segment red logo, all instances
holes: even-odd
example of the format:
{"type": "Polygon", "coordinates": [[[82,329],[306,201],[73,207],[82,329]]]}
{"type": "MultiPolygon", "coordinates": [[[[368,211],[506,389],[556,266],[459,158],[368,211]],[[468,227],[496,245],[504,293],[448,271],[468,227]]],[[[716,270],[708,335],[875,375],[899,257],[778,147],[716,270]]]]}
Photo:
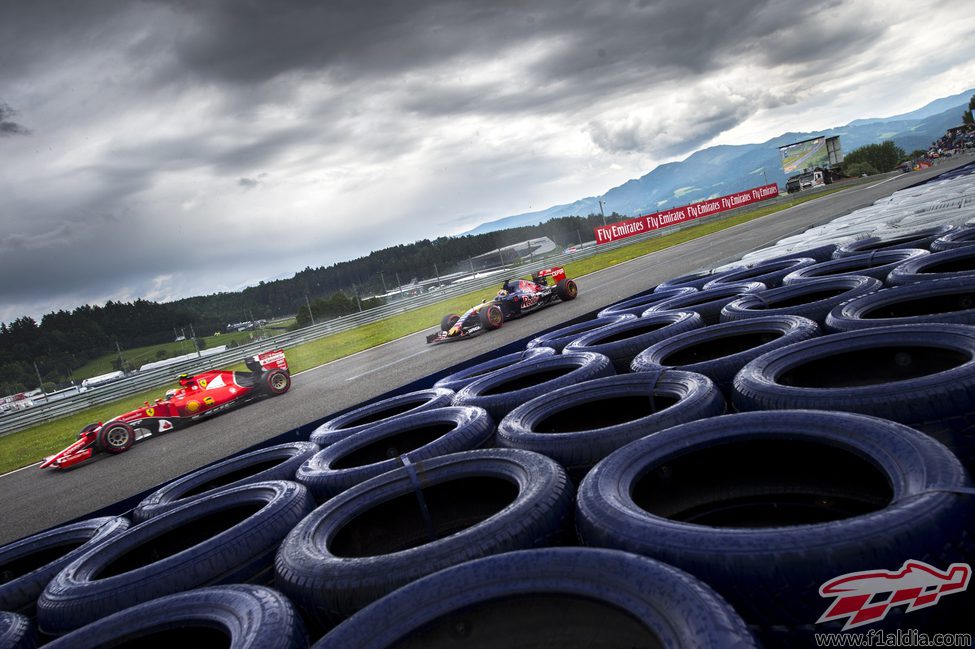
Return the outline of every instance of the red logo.
{"type": "Polygon", "coordinates": [[[967,589],[972,571],[968,564],[954,563],[944,572],[921,561],[907,560],[899,571],[876,570],[848,573],[835,578],[823,584],[818,591],[823,598],[837,598],[816,623],[820,623],[847,618],[843,630],[883,620],[891,608],[907,604],[906,613],[937,604],[942,595],[962,592],[967,589]]]}

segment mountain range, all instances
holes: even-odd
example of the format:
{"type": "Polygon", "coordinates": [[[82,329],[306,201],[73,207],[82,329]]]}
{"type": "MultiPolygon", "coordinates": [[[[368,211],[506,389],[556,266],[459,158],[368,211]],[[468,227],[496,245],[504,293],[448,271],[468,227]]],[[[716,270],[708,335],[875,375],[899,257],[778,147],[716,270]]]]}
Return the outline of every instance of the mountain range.
{"type": "Polygon", "coordinates": [[[542,210],[509,216],[484,223],[464,234],[477,234],[526,225],[533,225],[553,218],[575,215],[582,216],[600,213],[600,199],[606,212],[632,216],[648,213],[773,182],[783,186],[788,178],[780,166],[778,147],[819,136],[840,136],[840,144],[844,153],[868,144],[890,140],[907,152],[927,148],[949,128],[960,125],[962,112],[967,109],[968,101],[975,93],[974,89],[951,96],[937,99],[914,111],[890,117],[856,119],[843,126],[816,132],[788,132],[762,143],[754,144],[713,146],[696,152],[681,161],[659,165],[643,176],[611,189],[601,196],[592,196],[542,210]]]}

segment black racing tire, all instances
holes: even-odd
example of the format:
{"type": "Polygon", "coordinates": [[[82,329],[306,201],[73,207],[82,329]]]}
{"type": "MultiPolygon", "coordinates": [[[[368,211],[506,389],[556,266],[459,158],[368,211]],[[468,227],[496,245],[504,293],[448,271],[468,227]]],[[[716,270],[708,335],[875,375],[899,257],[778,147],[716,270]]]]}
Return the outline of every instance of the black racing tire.
{"type": "Polygon", "coordinates": [[[834,307],[857,296],[880,289],[883,285],[880,280],[869,277],[853,275],[819,278],[800,283],[743,295],[725,305],[721,311],[721,322],[726,322],[771,315],[792,315],[804,317],[823,325],[828,314],[834,307]]]}
{"type": "Polygon", "coordinates": [[[295,480],[296,473],[301,465],[319,451],[320,447],[310,442],[289,442],[235,456],[177,478],[144,498],[133,510],[132,517],[135,522],[141,522],[178,507],[225,489],[272,480],[295,480]]]}
{"type": "Polygon", "coordinates": [[[975,246],[967,246],[912,259],[905,262],[891,271],[887,279],[887,284],[893,286],[936,279],[959,278],[975,278],[975,246]]]}
{"type": "Polygon", "coordinates": [[[0,649],[34,649],[37,644],[36,632],[27,616],[12,612],[0,611],[0,649]]]}
{"type": "Polygon", "coordinates": [[[648,309],[644,316],[663,311],[692,311],[700,315],[704,325],[717,324],[720,320],[722,308],[728,303],[745,294],[765,290],[765,285],[759,282],[746,282],[735,284],[729,284],[684,296],[678,296],[658,303],[648,309]]]}
{"type": "Polygon", "coordinates": [[[692,272],[668,279],[662,282],[655,287],[654,292],[658,292],[677,288],[688,287],[700,290],[702,286],[714,277],[714,272],[710,269],[692,272]]]}
{"type": "Polygon", "coordinates": [[[262,376],[262,385],[266,393],[271,396],[278,396],[288,392],[291,386],[291,378],[289,372],[281,369],[274,369],[262,376]]]}
{"type": "Polygon", "coordinates": [[[656,373],[626,374],[587,381],[564,387],[533,399],[515,409],[500,422],[497,433],[498,447],[517,448],[542,453],[558,462],[576,483],[600,460],[618,448],[634,440],[681,423],[724,414],[726,405],[724,398],[709,379],[699,374],[669,370],[656,373]]]}
{"type": "Polygon", "coordinates": [[[576,283],[570,279],[563,279],[556,284],[555,291],[558,297],[563,301],[569,301],[575,299],[578,294],[578,289],[576,283]]]}
{"type": "Polygon", "coordinates": [[[566,345],[577,338],[582,334],[622,320],[635,318],[636,315],[623,314],[611,316],[602,316],[565,326],[545,333],[529,341],[526,346],[529,350],[540,347],[549,347],[560,353],[566,345]]]}
{"type": "Polygon", "coordinates": [[[457,314],[447,314],[442,318],[440,326],[441,331],[449,331],[450,329],[461,317],[457,314]]]}
{"type": "Polygon", "coordinates": [[[379,400],[351,410],[334,417],[317,427],[310,435],[310,441],[324,448],[354,433],[394,417],[406,414],[450,405],[455,391],[443,388],[430,388],[411,392],[379,400]]]}
{"type": "Polygon", "coordinates": [[[600,638],[599,646],[628,647],[675,647],[706,649],[741,649],[758,648],[750,632],[732,607],[701,581],[671,566],[629,553],[595,548],[555,548],[517,551],[483,558],[446,569],[407,585],[360,611],[316,643],[313,649],[385,649],[392,646],[446,649],[459,646],[496,647],[581,647],[580,638],[600,638]]]}
{"type": "Polygon", "coordinates": [[[679,287],[681,288],[665,289],[633,297],[613,304],[597,312],[597,317],[603,317],[628,314],[638,318],[650,307],[657,303],[669,298],[697,292],[697,288],[689,287],[679,287]]]}
{"type": "Polygon", "coordinates": [[[267,587],[252,585],[227,585],[200,588],[158,598],[123,610],[93,622],[46,645],[52,649],[98,649],[111,646],[178,647],[226,647],[230,649],[303,649],[308,646],[304,626],[293,605],[281,594],[267,587]]]}
{"type": "Polygon", "coordinates": [[[494,439],[495,423],[485,409],[474,407],[445,407],[402,416],[362,431],[333,444],[306,460],[297,471],[296,480],[305,485],[318,501],[322,502],[365,480],[403,466],[403,455],[414,464],[436,457],[489,446],[494,439]]]}
{"type": "MultiPolygon", "coordinates": [[[[785,411],[734,414],[685,424],[629,444],[609,456],[588,474],[578,489],[576,522],[584,544],[620,549],[662,560],[705,581],[730,602],[748,623],[766,635],[792,635],[784,646],[812,646],[812,632],[838,632],[844,621],[815,624],[831,603],[819,595],[819,586],[845,573],[876,569],[897,570],[910,558],[946,570],[951,563],[971,560],[975,499],[956,492],[967,489],[969,481],[957,459],[943,446],[911,428],[882,419],[847,413],[785,411]]],[[[904,606],[891,608],[886,623],[894,627],[941,631],[969,625],[973,595],[966,593],[943,598],[938,606],[904,615],[904,606]]]]}
{"type": "Polygon", "coordinates": [[[57,527],[53,529],[41,532],[0,547],[0,610],[8,611],[33,616],[36,601],[47,584],[63,568],[93,546],[107,539],[117,536],[129,527],[129,520],[123,517],[99,517],[57,527]]]}
{"type": "Polygon", "coordinates": [[[434,383],[434,388],[443,388],[457,391],[475,380],[500,369],[534,358],[554,355],[557,351],[548,346],[536,346],[525,350],[495,357],[447,375],[434,383]]]}
{"type": "Polygon", "coordinates": [[[936,226],[918,229],[912,229],[895,236],[874,236],[859,238],[839,246],[833,255],[834,259],[879,250],[888,250],[904,248],[913,248],[928,249],[931,243],[954,230],[956,226],[947,225],[936,226]]]}
{"type": "Polygon", "coordinates": [[[770,288],[781,286],[784,278],[790,273],[816,264],[815,259],[799,257],[784,259],[766,260],[747,267],[733,269],[716,274],[711,280],[704,284],[702,291],[726,285],[752,281],[761,283],[770,288]]]}
{"type": "Polygon", "coordinates": [[[940,237],[930,244],[930,250],[933,252],[941,252],[975,244],[975,226],[970,225],[966,225],[944,235],[940,237]]]}
{"type": "Polygon", "coordinates": [[[130,449],[135,441],[135,433],[133,429],[129,424],[119,421],[112,421],[104,424],[98,432],[96,436],[96,448],[100,451],[109,454],[120,454],[130,449]]]}
{"type": "Polygon", "coordinates": [[[844,257],[819,263],[796,270],[784,277],[783,284],[788,285],[798,284],[813,279],[846,275],[855,275],[872,277],[884,282],[892,270],[901,264],[912,259],[929,255],[927,250],[912,248],[904,248],[891,250],[881,250],[844,257]]]}
{"type": "Polygon", "coordinates": [[[930,323],[947,323],[975,325],[975,277],[933,280],[893,287],[859,296],[834,308],[827,316],[826,326],[829,331],[846,331],[881,326],[930,323]]]}
{"type": "Polygon", "coordinates": [[[357,485],[326,502],[296,526],[281,545],[276,561],[274,584],[304,610],[309,618],[328,628],[368,604],[411,581],[447,567],[487,555],[560,543],[570,525],[574,490],[563,469],[551,459],[535,453],[511,449],[491,449],[457,453],[394,469],[357,485]]]}
{"type": "Polygon", "coordinates": [[[714,325],[674,335],[649,347],[636,356],[630,366],[632,372],[657,372],[668,369],[699,373],[710,378],[726,397],[730,398],[734,376],[750,361],[771,350],[821,335],[817,323],[804,317],[789,315],[774,315],[753,318],[714,325]]]}
{"type": "Polygon", "coordinates": [[[975,434],[971,417],[975,400],[975,328],[964,325],[932,323],[879,327],[843,332],[804,341],[768,352],[747,364],[735,377],[732,401],[738,411],[793,409],[808,409],[854,412],[882,417],[917,428],[947,445],[970,467],[975,459],[975,434]]]}
{"type": "Polygon", "coordinates": [[[478,312],[478,316],[481,326],[487,331],[499,329],[503,325],[504,317],[502,310],[497,304],[491,303],[481,306],[478,312]]]}
{"type": "Polygon", "coordinates": [[[37,602],[37,618],[40,632],[50,635],[61,635],[103,617],[142,602],[200,586],[228,583],[264,583],[269,580],[275,552],[285,535],[314,508],[314,502],[304,486],[288,481],[269,481],[223,490],[149,519],[90,549],[76,558],[59,572],[46,587],[37,602]]]}
{"type": "Polygon", "coordinates": [[[691,311],[679,311],[675,310],[657,313],[650,312],[639,318],[621,321],[583,334],[564,347],[563,354],[582,352],[592,352],[604,355],[612,361],[616,373],[624,373],[629,371],[629,366],[634,357],[644,349],[657,342],[675,334],[699,328],[704,324],[700,315],[691,311]]]}
{"type": "Polygon", "coordinates": [[[557,388],[592,379],[615,374],[610,360],[602,354],[587,352],[570,352],[566,350],[563,354],[532,359],[502,369],[473,381],[455,394],[453,405],[479,406],[488,411],[495,421],[499,421],[514,408],[537,396],[548,393],[557,388]]]}

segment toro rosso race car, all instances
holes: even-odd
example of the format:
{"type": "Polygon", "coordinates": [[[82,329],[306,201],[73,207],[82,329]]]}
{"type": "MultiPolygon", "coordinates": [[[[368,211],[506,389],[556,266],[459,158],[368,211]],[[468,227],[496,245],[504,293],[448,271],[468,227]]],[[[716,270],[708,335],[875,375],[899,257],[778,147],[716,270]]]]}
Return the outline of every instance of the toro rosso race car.
{"type": "Polygon", "coordinates": [[[211,416],[262,397],[282,395],[291,387],[291,379],[285,354],[281,349],[262,353],[244,360],[249,371],[210,370],[192,376],[184,375],[179,377],[179,388],[167,391],[164,399],[156,399],[153,405],[145,401],[144,406],[109,420],[88,425],[78,435],[78,440],[65,449],[42,460],[40,468],[67,468],[89,459],[97,453],[118,454],[128,450],[134,443],[155,435],[184,427],[206,417],[211,416]]]}
{"type": "Polygon", "coordinates": [[[449,314],[443,317],[439,332],[427,336],[426,341],[433,344],[448,342],[469,338],[487,331],[500,328],[505,321],[523,316],[560,301],[572,300],[577,296],[578,290],[574,281],[567,278],[563,267],[555,267],[541,270],[531,275],[531,280],[521,279],[507,279],[492,302],[484,302],[471,308],[463,314],[449,314]]]}

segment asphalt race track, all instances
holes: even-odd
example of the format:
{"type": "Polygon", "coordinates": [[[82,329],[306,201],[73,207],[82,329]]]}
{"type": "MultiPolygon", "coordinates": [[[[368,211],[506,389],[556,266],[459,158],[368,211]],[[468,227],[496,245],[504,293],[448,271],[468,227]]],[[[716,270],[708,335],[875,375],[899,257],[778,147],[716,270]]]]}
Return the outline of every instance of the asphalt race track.
{"type": "Polygon", "coordinates": [[[296,375],[290,392],[280,397],[262,401],[199,424],[140,443],[121,456],[105,456],[68,471],[39,470],[36,465],[0,477],[0,545],[87,514],[150,489],[180,475],[308,423],[317,420],[491,350],[524,339],[652,287],[666,279],[693,271],[714,267],[739,258],[743,254],[865,206],[882,197],[970,161],[966,158],[930,170],[900,175],[881,182],[844,191],[577,279],[579,298],[506,324],[499,330],[467,341],[437,346],[425,345],[424,336],[435,329],[436,322],[427,330],[296,375]]]}

